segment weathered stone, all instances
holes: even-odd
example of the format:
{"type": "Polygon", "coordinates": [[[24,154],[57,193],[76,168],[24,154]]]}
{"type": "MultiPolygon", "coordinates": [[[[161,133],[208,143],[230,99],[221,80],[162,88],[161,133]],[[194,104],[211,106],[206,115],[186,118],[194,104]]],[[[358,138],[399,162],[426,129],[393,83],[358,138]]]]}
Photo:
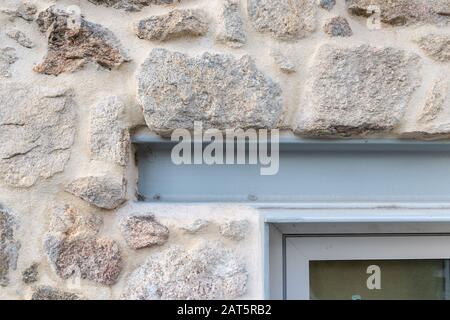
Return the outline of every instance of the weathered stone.
{"type": "Polygon", "coordinates": [[[181,2],[181,0],[87,0],[90,2],[99,5],[103,5],[109,7],[113,7],[119,9],[123,9],[129,11],[140,11],[143,7],[153,5],[153,4],[157,5],[161,5],[172,4],[181,2]]]}
{"type": "Polygon", "coordinates": [[[332,10],[336,3],[336,0],[317,0],[318,5],[322,8],[328,10],[332,10]]]}
{"type": "Polygon", "coordinates": [[[422,140],[426,141],[445,140],[450,140],[450,121],[445,123],[440,123],[427,126],[422,130],[422,129],[415,130],[403,132],[401,134],[401,138],[406,139],[422,140]]]}
{"type": "Polygon", "coordinates": [[[440,131],[436,131],[435,133],[424,131],[419,129],[415,130],[405,130],[399,133],[399,138],[403,139],[416,140],[430,141],[441,140],[445,139],[446,140],[450,139],[450,124],[445,127],[439,128],[444,130],[440,131]]]}
{"type": "Polygon", "coordinates": [[[230,129],[239,128],[272,128],[277,126],[282,111],[280,87],[256,68],[255,64],[247,55],[237,60],[233,56],[205,53],[202,57],[190,58],[183,54],[162,49],[154,49],[143,65],[139,75],[138,97],[143,108],[145,120],[150,129],[162,135],[170,134],[176,128],[192,129],[195,121],[202,121],[204,128],[230,129]]]}
{"type": "Polygon", "coordinates": [[[17,227],[17,219],[9,211],[5,209],[0,205],[0,286],[7,286],[9,283],[9,271],[16,269],[18,254],[20,246],[19,242],[15,240],[15,234],[17,227]]]}
{"type": "Polygon", "coordinates": [[[49,230],[44,241],[44,249],[52,266],[57,274],[63,279],[67,279],[73,276],[106,285],[111,285],[116,282],[122,268],[122,262],[119,245],[111,239],[98,237],[97,233],[102,222],[100,217],[91,215],[85,215],[81,214],[75,209],[69,206],[62,208],[55,208],[49,230]]]}
{"type": "Polygon", "coordinates": [[[433,59],[440,62],[450,62],[450,34],[430,34],[420,38],[417,42],[420,48],[433,59]]]}
{"type": "Polygon", "coordinates": [[[38,281],[39,273],[39,269],[38,271],[39,265],[38,263],[33,263],[33,264],[22,272],[22,280],[25,284],[29,284],[34,283],[38,281]]]}
{"type": "Polygon", "coordinates": [[[128,246],[134,249],[139,249],[164,244],[169,239],[169,229],[165,226],[158,222],[152,214],[131,214],[121,218],[119,223],[122,234],[128,246]]]}
{"type": "Polygon", "coordinates": [[[220,16],[219,30],[216,37],[216,40],[229,46],[235,48],[241,47],[246,43],[246,38],[243,21],[239,9],[239,0],[223,0],[222,9],[220,16]]]}
{"type": "Polygon", "coordinates": [[[187,223],[181,226],[180,229],[189,234],[195,234],[205,229],[210,225],[209,221],[202,219],[197,219],[192,222],[188,223],[187,223]]]}
{"type": "Polygon", "coordinates": [[[337,135],[341,136],[362,135],[380,132],[388,132],[397,126],[402,117],[411,97],[419,82],[418,76],[419,56],[400,50],[388,47],[378,48],[364,45],[348,48],[342,48],[330,45],[324,45],[319,48],[310,71],[310,78],[308,82],[308,104],[302,111],[296,130],[299,134],[314,136],[328,136],[337,135]]]}
{"type": "Polygon", "coordinates": [[[450,83],[444,79],[440,79],[434,83],[432,88],[428,94],[425,105],[419,117],[419,122],[424,123],[429,123],[437,119],[440,114],[445,110],[450,111],[450,83]]]}
{"type": "Polygon", "coordinates": [[[0,181],[12,186],[21,187],[29,187],[35,184],[39,178],[48,178],[63,170],[70,156],[70,148],[73,143],[75,131],[75,104],[67,91],[60,88],[47,88],[16,83],[12,84],[0,82],[0,137],[8,137],[12,139],[0,139],[0,181]]]}
{"type": "Polygon", "coordinates": [[[333,37],[349,37],[353,35],[353,32],[348,22],[344,17],[338,16],[330,19],[326,22],[323,28],[324,32],[329,35],[333,37]]]}
{"type": "Polygon", "coordinates": [[[34,45],[32,41],[26,36],[26,34],[19,30],[11,30],[7,32],[7,36],[14,40],[19,44],[24,47],[28,48],[32,48],[34,45]]]}
{"type": "Polygon", "coordinates": [[[276,64],[280,69],[282,72],[287,73],[292,73],[296,71],[296,69],[295,64],[291,61],[292,60],[280,51],[275,49],[272,49],[270,53],[276,64]]]}
{"type": "Polygon", "coordinates": [[[69,292],[64,291],[57,288],[55,288],[48,286],[38,286],[34,292],[33,292],[31,300],[85,300],[83,297],[77,294],[69,292]]]}
{"type": "Polygon", "coordinates": [[[243,264],[231,251],[226,249],[221,244],[205,244],[196,249],[188,250],[174,246],[149,258],[145,263],[134,271],[128,279],[122,298],[134,300],[174,299],[178,300],[189,299],[195,300],[204,299],[234,299],[246,293],[247,273],[243,264]]]}
{"type": "Polygon", "coordinates": [[[227,238],[237,241],[243,240],[246,236],[250,225],[248,221],[246,220],[230,220],[220,225],[220,231],[221,235],[227,238]]]}
{"type": "Polygon", "coordinates": [[[248,15],[253,24],[254,28],[261,33],[269,33],[276,38],[283,40],[293,40],[305,37],[314,31],[316,27],[316,20],[315,16],[317,7],[313,0],[247,0],[248,15]]]}
{"type": "Polygon", "coordinates": [[[448,80],[448,76],[445,75],[434,82],[432,87],[426,98],[424,106],[418,117],[417,128],[417,132],[407,132],[403,134],[406,135],[411,136],[416,139],[434,140],[441,139],[450,139],[450,123],[449,119],[450,115],[450,81],[448,80]]]}
{"type": "Polygon", "coordinates": [[[126,184],[124,180],[119,181],[113,177],[103,176],[96,177],[92,176],[90,177],[85,177],[77,179],[67,186],[66,191],[82,199],[87,202],[100,208],[111,210],[116,208],[126,201],[126,184]]]}
{"type": "MultiPolygon", "coordinates": [[[[90,2],[97,5],[103,5],[108,7],[115,6],[121,3],[126,1],[118,0],[87,0],[90,2]]],[[[130,0],[125,2],[129,3],[131,3],[134,1],[132,0],[130,0]]],[[[144,2],[145,2],[145,0],[141,1],[144,2]]],[[[150,2],[149,0],[148,2],[150,2]]]]}
{"type": "Polygon", "coordinates": [[[18,58],[16,54],[16,50],[13,48],[8,47],[0,49],[0,77],[8,78],[12,76],[10,72],[10,66],[15,63],[18,59],[18,58]]]}
{"type": "Polygon", "coordinates": [[[54,236],[68,238],[92,238],[97,235],[103,223],[103,218],[99,215],[90,214],[83,212],[81,212],[75,208],[69,205],[63,206],[55,206],[52,210],[51,215],[51,219],[49,227],[49,235],[54,236]]]}
{"type": "Polygon", "coordinates": [[[128,160],[128,156],[130,140],[130,136],[129,131],[123,120],[125,111],[125,104],[117,97],[113,96],[104,99],[95,105],[91,112],[90,125],[90,149],[92,158],[98,160],[111,161],[121,165],[126,165],[128,160]]]}
{"type": "Polygon", "coordinates": [[[373,5],[377,6],[380,10],[382,22],[393,25],[404,25],[418,22],[439,23],[448,23],[450,18],[450,0],[374,0],[346,0],[348,11],[354,15],[368,17],[372,15],[372,13],[368,8],[373,5]]]}
{"type": "Polygon", "coordinates": [[[27,21],[33,21],[36,13],[37,13],[37,9],[35,5],[27,2],[22,2],[17,8],[12,10],[10,9],[0,9],[0,12],[2,12],[10,16],[13,20],[16,18],[21,18],[27,21]]]}
{"type": "Polygon", "coordinates": [[[153,16],[138,22],[135,27],[135,31],[137,36],[141,39],[163,41],[183,37],[192,37],[205,35],[208,30],[208,24],[204,12],[200,10],[194,10],[189,9],[185,10],[174,10],[165,15],[153,16]]]}
{"type": "Polygon", "coordinates": [[[57,273],[62,279],[67,279],[73,275],[82,279],[87,279],[105,285],[111,285],[115,284],[120,273],[121,269],[121,257],[118,244],[113,240],[101,238],[94,239],[76,240],[63,241],[58,244],[59,254],[58,259],[54,262],[57,273]]]}
{"type": "Polygon", "coordinates": [[[43,62],[35,67],[34,71],[41,73],[53,75],[58,75],[64,72],[74,72],[89,62],[95,63],[104,68],[109,69],[120,66],[123,63],[130,60],[128,56],[119,41],[111,31],[97,24],[87,21],[81,16],[58,9],[53,5],[46,10],[40,13],[37,20],[40,31],[48,35],[48,50],[43,62]]]}

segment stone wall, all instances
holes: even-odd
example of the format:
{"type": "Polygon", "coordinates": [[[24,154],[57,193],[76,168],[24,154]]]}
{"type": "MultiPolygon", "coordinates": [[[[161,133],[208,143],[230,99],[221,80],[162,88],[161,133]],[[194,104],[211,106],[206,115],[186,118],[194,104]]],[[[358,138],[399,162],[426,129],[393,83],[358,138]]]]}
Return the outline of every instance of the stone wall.
{"type": "Polygon", "coordinates": [[[450,0],[56,0],[0,0],[0,299],[226,299],[263,297],[263,257],[259,210],[242,205],[157,205],[138,202],[136,198],[137,171],[130,136],[143,129],[167,136],[176,128],[192,129],[194,120],[202,121],[206,128],[277,128],[306,137],[347,137],[421,139],[448,139],[450,135],[450,0]],[[378,5],[380,22],[366,10],[371,5],[378,5]]]}

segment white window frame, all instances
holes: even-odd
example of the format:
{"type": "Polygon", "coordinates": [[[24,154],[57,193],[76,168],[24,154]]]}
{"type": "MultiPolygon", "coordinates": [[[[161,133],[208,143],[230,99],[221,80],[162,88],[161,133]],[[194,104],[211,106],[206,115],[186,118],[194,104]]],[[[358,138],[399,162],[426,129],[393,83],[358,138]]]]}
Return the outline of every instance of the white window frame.
{"type": "MultiPolygon", "coordinates": [[[[450,220],[449,209],[386,209],[382,210],[372,209],[332,209],[322,210],[301,208],[286,210],[272,208],[264,211],[262,218],[264,227],[262,240],[264,248],[264,277],[265,299],[288,299],[293,297],[289,297],[286,284],[286,246],[284,246],[286,238],[294,236],[315,239],[320,236],[326,238],[350,238],[359,237],[368,239],[379,237],[387,239],[407,237],[419,242],[427,239],[440,240],[435,242],[433,249],[425,252],[417,251],[413,242],[407,242],[401,250],[392,250],[392,246],[382,255],[372,255],[372,259],[380,258],[411,259],[424,259],[429,258],[450,259],[450,220]],[[411,255],[401,255],[402,250],[406,250],[411,255]]],[[[309,277],[308,273],[303,273],[300,279],[293,279],[292,283],[303,283],[303,288],[304,295],[295,297],[299,299],[309,299],[309,277]]],[[[306,249],[305,259],[320,258],[324,260],[333,260],[331,255],[318,256],[312,252],[308,257],[308,250],[306,249]]],[[[367,256],[357,254],[353,256],[341,256],[356,259],[363,259],[367,256]]],[[[351,244],[358,246],[355,241],[351,244]]]]}
{"type": "MultiPolygon", "coordinates": [[[[284,237],[285,251],[285,289],[286,299],[299,299],[306,300],[310,299],[310,288],[309,265],[310,261],[349,260],[394,260],[423,259],[450,259],[450,235],[405,235],[399,234],[357,235],[353,234],[332,236],[326,235],[303,236],[295,235],[284,237]]],[[[448,299],[448,285],[445,294],[448,299]]]]}

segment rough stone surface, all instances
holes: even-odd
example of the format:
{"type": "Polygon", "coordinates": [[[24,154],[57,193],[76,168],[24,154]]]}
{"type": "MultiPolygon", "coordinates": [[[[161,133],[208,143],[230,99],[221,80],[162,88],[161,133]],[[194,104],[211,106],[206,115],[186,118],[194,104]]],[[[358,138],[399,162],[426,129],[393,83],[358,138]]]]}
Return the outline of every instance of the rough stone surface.
{"type": "Polygon", "coordinates": [[[202,121],[204,128],[211,127],[219,129],[248,128],[274,128],[278,123],[282,111],[280,87],[256,68],[255,63],[247,56],[237,59],[232,56],[206,53],[200,57],[190,58],[183,54],[162,49],[154,49],[143,65],[139,75],[138,97],[143,108],[145,120],[149,128],[160,134],[165,135],[178,128],[192,129],[195,121],[202,121]]]}
{"type": "Polygon", "coordinates": [[[447,76],[440,77],[433,84],[426,98],[424,107],[419,114],[417,124],[419,131],[411,132],[407,132],[407,135],[417,138],[429,140],[444,139],[450,139],[450,82],[447,76]]]}
{"type": "Polygon", "coordinates": [[[186,233],[189,234],[195,234],[200,232],[208,227],[210,223],[209,222],[208,220],[201,219],[197,219],[192,222],[183,225],[179,228],[182,230],[186,233]]]}
{"type": "Polygon", "coordinates": [[[314,31],[316,27],[316,10],[317,6],[314,0],[247,0],[248,15],[255,29],[262,33],[269,33],[276,38],[283,40],[293,40],[305,37],[314,31]]]}
{"type": "Polygon", "coordinates": [[[167,5],[179,3],[182,1],[180,0],[87,0],[90,2],[99,5],[103,5],[109,7],[113,7],[117,9],[123,9],[127,11],[140,11],[144,7],[149,6],[154,4],[157,5],[167,5]]]}
{"type": "Polygon", "coordinates": [[[33,69],[37,72],[52,75],[58,75],[64,72],[72,72],[77,70],[89,62],[95,63],[104,68],[109,69],[120,66],[123,63],[130,60],[128,56],[119,41],[111,31],[97,24],[85,20],[82,16],[78,16],[52,6],[38,15],[37,23],[41,32],[46,33],[48,40],[48,50],[43,62],[33,69]]]}
{"type": "Polygon", "coordinates": [[[180,10],[177,9],[172,11],[167,14],[158,16],[152,16],[146,19],[139,21],[135,27],[136,34],[140,39],[163,41],[183,37],[193,37],[205,35],[208,30],[208,22],[205,13],[200,10],[190,10],[192,9],[180,10]]]}
{"type": "Polygon", "coordinates": [[[287,56],[280,51],[275,49],[272,49],[270,53],[275,63],[279,67],[282,72],[287,73],[291,73],[296,72],[296,67],[293,61],[287,56]]]}
{"type": "Polygon", "coordinates": [[[134,271],[128,279],[122,298],[127,299],[147,300],[166,299],[174,299],[178,300],[187,299],[195,300],[204,299],[231,299],[238,298],[246,292],[247,274],[244,264],[233,253],[219,244],[205,244],[197,248],[189,250],[174,246],[149,258],[145,263],[134,271]]]}
{"type": "Polygon", "coordinates": [[[16,269],[18,254],[20,248],[20,244],[15,238],[15,234],[17,227],[17,219],[9,211],[5,209],[0,205],[0,287],[8,286],[9,282],[9,271],[16,269]]]}
{"type": "Polygon", "coordinates": [[[308,106],[303,112],[296,131],[300,134],[318,136],[328,136],[337,135],[341,136],[362,135],[381,132],[388,132],[397,126],[402,117],[412,95],[419,82],[417,73],[419,64],[418,56],[397,49],[386,47],[378,48],[364,45],[348,48],[342,48],[330,45],[324,45],[319,48],[310,71],[310,78],[308,82],[308,106]]]}
{"type": "Polygon", "coordinates": [[[64,291],[57,288],[55,288],[48,286],[40,286],[33,292],[31,300],[85,300],[83,297],[77,294],[69,292],[64,291]]]}
{"type": "Polygon", "coordinates": [[[75,105],[67,90],[59,88],[48,88],[19,84],[4,83],[0,82],[0,137],[14,137],[13,139],[0,139],[0,181],[9,185],[17,187],[29,187],[35,184],[39,178],[48,178],[63,170],[70,156],[70,149],[73,143],[75,131],[75,105]]]}
{"type": "Polygon", "coordinates": [[[28,284],[34,283],[38,281],[39,273],[39,264],[37,263],[33,263],[33,264],[22,272],[22,279],[23,283],[28,284]]]}
{"type": "Polygon", "coordinates": [[[158,222],[152,214],[148,214],[144,215],[140,214],[132,214],[121,218],[120,223],[120,228],[123,236],[128,246],[134,249],[139,249],[164,244],[169,239],[169,229],[165,226],[158,222]]]}
{"type": "Polygon", "coordinates": [[[434,83],[432,88],[428,94],[425,105],[419,117],[419,122],[425,123],[429,123],[437,119],[440,114],[445,110],[450,110],[450,84],[448,80],[440,79],[434,83]]]}
{"type": "Polygon", "coordinates": [[[56,273],[63,279],[67,279],[73,276],[83,279],[90,280],[103,285],[112,285],[116,282],[122,268],[122,260],[119,245],[114,241],[108,238],[99,238],[97,234],[102,223],[102,219],[98,216],[82,214],[74,208],[66,205],[63,209],[55,206],[49,230],[44,240],[44,249],[47,255],[49,261],[56,273]]]}
{"type": "Polygon", "coordinates": [[[91,112],[90,123],[90,148],[92,159],[101,160],[114,162],[123,166],[127,164],[130,141],[130,134],[128,128],[124,122],[125,106],[120,98],[113,96],[101,100],[94,106],[91,112]]]}
{"type": "Polygon", "coordinates": [[[13,48],[8,47],[0,49],[0,79],[1,77],[8,78],[12,76],[12,75],[10,71],[10,66],[15,63],[18,59],[17,55],[16,54],[16,50],[13,48]]]}
{"type": "Polygon", "coordinates": [[[83,177],[75,180],[67,186],[66,191],[97,207],[110,210],[114,209],[126,201],[126,184],[124,180],[118,180],[113,177],[105,176],[100,176],[96,177],[93,176],[89,177],[83,177]]]}
{"type": "Polygon", "coordinates": [[[440,62],[450,62],[450,34],[430,34],[420,38],[417,42],[420,48],[433,59],[440,62]]]}
{"type": "Polygon", "coordinates": [[[27,2],[22,2],[17,8],[13,10],[9,9],[0,9],[0,12],[2,12],[10,16],[11,16],[12,20],[16,19],[14,18],[19,18],[23,19],[27,21],[33,21],[36,13],[37,13],[37,9],[35,5],[27,2]]]}
{"type": "Polygon", "coordinates": [[[246,40],[246,36],[243,21],[240,13],[238,0],[224,0],[222,6],[220,17],[219,31],[216,37],[217,41],[225,44],[233,48],[237,48],[241,47],[245,44],[246,40]]]}
{"type": "Polygon", "coordinates": [[[245,220],[230,220],[220,225],[220,234],[225,237],[233,240],[238,241],[243,240],[246,236],[248,232],[250,224],[249,221],[245,220]]]}
{"type": "Polygon", "coordinates": [[[388,24],[395,25],[405,25],[420,22],[426,22],[442,24],[448,23],[450,18],[450,0],[374,0],[346,0],[349,12],[355,15],[369,17],[372,13],[367,10],[371,4],[379,7],[381,11],[381,21],[388,24]]]}
{"type": "Polygon", "coordinates": [[[318,5],[322,8],[328,10],[332,10],[336,3],[336,0],[317,0],[318,5]]]}
{"type": "Polygon", "coordinates": [[[64,241],[58,244],[59,254],[58,258],[55,262],[55,266],[58,274],[61,278],[66,279],[72,276],[78,277],[82,279],[87,279],[105,285],[111,285],[115,284],[120,273],[121,269],[121,258],[118,244],[110,239],[85,239],[87,240],[64,241]]]}
{"type": "Polygon", "coordinates": [[[410,139],[427,141],[446,140],[450,140],[450,122],[440,123],[424,127],[424,129],[414,130],[403,132],[401,137],[405,139],[410,139]]]}
{"type": "Polygon", "coordinates": [[[333,37],[349,37],[353,35],[353,32],[348,22],[344,17],[338,16],[330,19],[326,22],[323,28],[324,32],[329,35],[333,37]]]}
{"type": "Polygon", "coordinates": [[[14,40],[19,44],[24,47],[28,48],[32,48],[34,45],[32,41],[26,36],[26,34],[19,30],[11,30],[7,32],[7,36],[14,40]]]}

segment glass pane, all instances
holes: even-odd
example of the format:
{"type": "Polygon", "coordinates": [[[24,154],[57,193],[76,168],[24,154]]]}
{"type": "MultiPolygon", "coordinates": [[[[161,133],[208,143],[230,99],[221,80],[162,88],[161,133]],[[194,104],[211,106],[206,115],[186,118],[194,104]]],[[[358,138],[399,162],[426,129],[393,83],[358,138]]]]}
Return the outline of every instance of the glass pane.
{"type": "Polygon", "coordinates": [[[357,300],[395,299],[406,300],[426,300],[430,299],[441,300],[448,299],[449,260],[348,260],[346,261],[310,261],[309,267],[310,275],[310,298],[314,300],[326,299],[331,300],[335,299],[344,300],[352,299],[357,300]]]}

